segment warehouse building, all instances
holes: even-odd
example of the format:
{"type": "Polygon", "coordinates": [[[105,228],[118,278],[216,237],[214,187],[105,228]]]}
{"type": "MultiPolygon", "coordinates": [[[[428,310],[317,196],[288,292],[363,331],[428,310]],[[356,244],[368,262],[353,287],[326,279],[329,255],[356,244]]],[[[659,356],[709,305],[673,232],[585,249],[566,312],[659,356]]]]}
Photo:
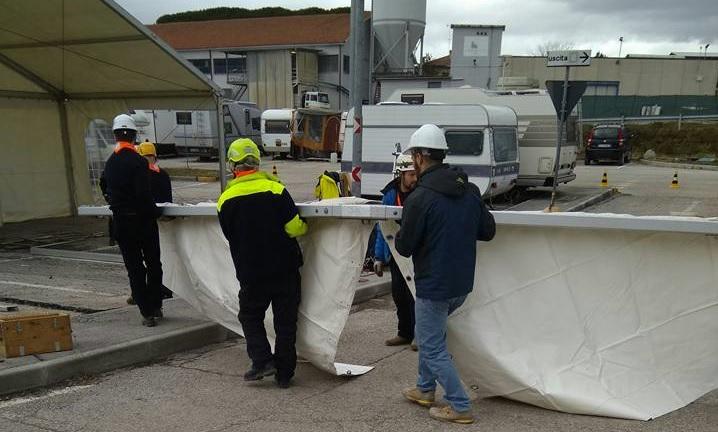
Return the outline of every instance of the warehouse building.
{"type": "MultiPolygon", "coordinates": [[[[346,110],[350,105],[350,94],[352,78],[352,54],[349,50],[350,14],[326,14],[320,15],[288,16],[158,24],[147,27],[176,50],[187,60],[224,90],[225,96],[232,99],[255,102],[260,109],[300,107],[301,95],[307,91],[319,91],[328,93],[332,110],[346,110]]],[[[359,60],[368,68],[368,49],[359,60]]],[[[362,93],[368,95],[368,81],[362,93]]],[[[370,23],[366,20],[366,32],[368,36],[370,23]]]]}

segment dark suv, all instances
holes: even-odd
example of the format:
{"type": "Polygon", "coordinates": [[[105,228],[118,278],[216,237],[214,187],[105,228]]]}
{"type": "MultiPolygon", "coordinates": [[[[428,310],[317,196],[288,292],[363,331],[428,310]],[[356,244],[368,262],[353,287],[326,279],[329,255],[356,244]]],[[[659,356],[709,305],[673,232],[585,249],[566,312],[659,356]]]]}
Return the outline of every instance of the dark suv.
{"type": "Polygon", "coordinates": [[[585,153],[585,165],[589,165],[593,161],[598,162],[604,160],[616,161],[620,165],[630,162],[631,158],[632,146],[629,135],[624,127],[619,125],[602,125],[592,129],[587,142],[585,153]]]}

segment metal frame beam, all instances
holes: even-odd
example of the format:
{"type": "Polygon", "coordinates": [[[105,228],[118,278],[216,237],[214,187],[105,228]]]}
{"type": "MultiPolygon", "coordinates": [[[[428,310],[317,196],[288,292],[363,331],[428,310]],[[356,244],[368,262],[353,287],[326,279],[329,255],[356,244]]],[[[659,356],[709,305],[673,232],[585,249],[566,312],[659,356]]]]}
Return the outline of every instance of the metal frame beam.
{"type": "Polygon", "coordinates": [[[142,35],[133,35],[131,36],[124,36],[101,38],[70,40],[38,41],[0,45],[0,50],[23,49],[54,47],[60,48],[64,46],[72,46],[87,45],[107,43],[117,43],[139,41],[146,40],[146,37],[142,35]]]}
{"type": "MultiPolygon", "coordinates": [[[[556,213],[505,211],[491,211],[498,225],[553,228],[603,230],[619,230],[653,232],[693,233],[698,234],[718,235],[718,218],[698,218],[650,216],[604,215],[582,213],[556,213]]],[[[400,220],[402,216],[402,207],[379,205],[368,203],[335,204],[327,205],[320,203],[297,203],[299,214],[305,218],[327,218],[373,220],[400,220]]],[[[216,217],[216,205],[165,205],[163,215],[179,217],[216,217]]],[[[83,206],[78,209],[79,216],[108,216],[112,214],[108,206],[83,206]]]]}
{"type": "Polygon", "coordinates": [[[213,99],[214,95],[212,92],[199,90],[195,91],[173,91],[135,92],[107,92],[85,93],[71,93],[66,95],[67,99],[74,100],[109,99],[134,99],[165,98],[181,98],[192,97],[213,99]]]}
{"type": "Polygon", "coordinates": [[[0,97],[6,98],[29,99],[34,99],[55,100],[52,96],[47,93],[39,92],[13,91],[9,90],[0,90],[0,97]]]}
{"type": "Polygon", "coordinates": [[[31,82],[42,88],[56,99],[63,99],[65,96],[62,90],[53,86],[53,85],[49,83],[36,74],[0,52],[0,64],[4,65],[31,82]]]}

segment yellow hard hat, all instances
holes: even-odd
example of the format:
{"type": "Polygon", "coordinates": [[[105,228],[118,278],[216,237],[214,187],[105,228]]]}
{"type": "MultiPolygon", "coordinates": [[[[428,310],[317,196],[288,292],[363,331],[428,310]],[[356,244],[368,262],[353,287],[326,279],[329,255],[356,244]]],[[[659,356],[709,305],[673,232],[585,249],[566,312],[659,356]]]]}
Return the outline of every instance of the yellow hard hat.
{"type": "Polygon", "coordinates": [[[261,156],[260,151],[256,144],[250,138],[240,138],[231,143],[227,152],[227,160],[231,162],[238,163],[249,157],[254,157],[257,161],[261,161],[261,156]]]}
{"type": "Polygon", "coordinates": [[[156,157],[157,155],[156,149],[154,144],[148,141],[139,144],[137,148],[138,153],[142,156],[146,156],[151,155],[156,157]]]}

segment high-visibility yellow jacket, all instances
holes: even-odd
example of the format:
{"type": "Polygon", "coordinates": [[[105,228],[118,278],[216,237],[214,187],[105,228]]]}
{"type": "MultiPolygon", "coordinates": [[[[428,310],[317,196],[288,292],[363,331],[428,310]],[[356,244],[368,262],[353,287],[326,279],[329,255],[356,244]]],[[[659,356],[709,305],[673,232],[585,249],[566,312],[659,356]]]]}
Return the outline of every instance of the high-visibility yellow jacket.
{"type": "Polygon", "coordinates": [[[233,179],[218,199],[217,207],[221,228],[229,243],[231,253],[239,281],[254,282],[271,278],[286,271],[296,271],[303,263],[302,254],[295,237],[303,235],[307,232],[308,226],[299,216],[297,208],[289,193],[277,178],[261,171],[257,171],[233,179]]]}
{"type": "Polygon", "coordinates": [[[341,196],[341,193],[337,181],[325,173],[320,176],[317,184],[315,188],[315,197],[320,200],[326,199],[337,198],[341,196]]]}

